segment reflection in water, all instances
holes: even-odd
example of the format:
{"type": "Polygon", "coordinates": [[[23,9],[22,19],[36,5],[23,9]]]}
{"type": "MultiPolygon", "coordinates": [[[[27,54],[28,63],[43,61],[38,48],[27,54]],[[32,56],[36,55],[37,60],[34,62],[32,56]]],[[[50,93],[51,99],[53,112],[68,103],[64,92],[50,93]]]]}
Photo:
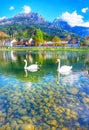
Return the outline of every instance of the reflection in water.
{"type": "Polygon", "coordinates": [[[59,84],[60,80],[60,73],[58,71],[57,80],[57,84],[59,84]]]}
{"type": "Polygon", "coordinates": [[[7,60],[11,59],[13,61],[17,61],[18,56],[16,54],[14,51],[9,51],[11,52],[7,51],[3,51],[2,54],[2,58],[7,61],[7,60]]]}
{"type": "Polygon", "coordinates": [[[72,82],[73,77],[72,76],[72,71],[70,71],[66,73],[62,73],[58,72],[57,79],[57,84],[61,84],[59,83],[62,82],[62,86],[64,82],[69,81],[67,82],[72,82]]]}
{"type": "Polygon", "coordinates": [[[32,55],[27,53],[26,55],[26,59],[27,59],[31,62],[29,63],[33,63],[33,59],[32,55]]]}
{"type": "Polygon", "coordinates": [[[25,75],[25,77],[28,77],[28,72],[37,72],[39,70],[37,69],[30,70],[24,69],[25,75]]]}
{"type": "MultiPolygon", "coordinates": [[[[1,60],[0,67],[0,129],[5,130],[5,129],[10,130],[10,129],[15,130],[35,129],[38,130],[54,130],[52,129],[59,130],[82,130],[84,129],[89,130],[89,78],[87,73],[84,73],[89,70],[88,65],[86,68],[86,58],[88,58],[89,57],[89,53],[85,52],[86,53],[74,52],[47,51],[33,52],[28,52],[24,51],[26,52],[13,52],[12,54],[17,56],[15,57],[17,57],[14,63],[11,57],[11,52],[0,52],[0,62],[1,60]],[[24,65],[23,61],[26,57],[26,55],[30,55],[31,55],[34,64],[36,60],[37,62],[42,64],[41,68],[36,72],[30,72],[24,69],[24,65]],[[59,73],[57,73],[57,64],[54,62],[60,57],[61,61],[61,65],[62,65],[66,64],[70,66],[72,63],[73,68],[71,73],[66,75],[63,75],[59,73]],[[24,72],[25,70],[25,76],[27,77],[24,77],[24,72]],[[3,54],[5,54],[4,56],[3,58],[3,54]],[[45,59],[44,57],[45,54],[45,59]]],[[[27,57],[27,58],[28,62],[30,62],[29,58],[27,57]]]]}
{"type": "Polygon", "coordinates": [[[15,52],[11,51],[11,60],[16,62],[17,60],[17,56],[13,53],[15,52]]]}

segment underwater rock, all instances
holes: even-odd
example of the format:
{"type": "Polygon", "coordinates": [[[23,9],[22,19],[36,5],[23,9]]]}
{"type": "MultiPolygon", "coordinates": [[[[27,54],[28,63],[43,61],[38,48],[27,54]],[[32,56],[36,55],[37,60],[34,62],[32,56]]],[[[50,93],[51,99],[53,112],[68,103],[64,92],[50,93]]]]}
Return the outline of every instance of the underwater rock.
{"type": "Polygon", "coordinates": [[[37,126],[36,125],[35,130],[43,130],[41,126],[37,126]]]}
{"type": "Polygon", "coordinates": [[[4,117],[0,117],[0,123],[4,122],[5,118],[4,117]]]}
{"type": "Polygon", "coordinates": [[[31,120],[30,117],[27,121],[27,123],[33,124],[32,118],[31,120]]]}
{"type": "Polygon", "coordinates": [[[33,125],[29,124],[24,124],[20,126],[19,129],[20,130],[35,130],[35,127],[33,125]]]}
{"type": "Polygon", "coordinates": [[[0,129],[1,130],[12,130],[12,129],[9,123],[7,123],[7,124],[2,126],[0,129]]]}
{"type": "Polygon", "coordinates": [[[74,118],[72,119],[77,120],[78,118],[78,113],[75,111],[71,111],[71,118],[74,118]]]}
{"type": "Polygon", "coordinates": [[[56,127],[52,127],[52,130],[56,130],[56,127]]]}
{"type": "Polygon", "coordinates": [[[64,127],[60,130],[70,130],[66,127],[64,127]]]}
{"type": "Polygon", "coordinates": [[[78,115],[77,112],[74,111],[69,109],[66,109],[66,119],[68,119],[68,120],[72,118],[73,120],[77,120],[78,119],[78,115]]]}
{"type": "Polygon", "coordinates": [[[24,121],[26,121],[30,119],[30,117],[28,116],[23,116],[20,118],[24,121]]]}
{"type": "Polygon", "coordinates": [[[12,128],[15,128],[17,126],[17,122],[15,120],[11,120],[11,122],[10,123],[12,128]]]}
{"type": "Polygon", "coordinates": [[[44,100],[47,104],[49,100],[48,98],[44,98],[44,100]]]}
{"type": "Polygon", "coordinates": [[[27,114],[27,110],[25,109],[20,109],[19,112],[20,114],[25,115],[27,114]]]}
{"type": "Polygon", "coordinates": [[[80,126],[79,122],[76,122],[75,125],[78,129],[80,126]]]}
{"type": "Polygon", "coordinates": [[[89,98],[83,98],[83,102],[85,103],[89,103],[89,98]]]}
{"type": "Polygon", "coordinates": [[[24,123],[23,120],[17,120],[18,125],[19,124],[23,124],[24,123]]]}
{"type": "Polygon", "coordinates": [[[71,110],[70,109],[66,109],[66,115],[69,116],[71,115],[71,110]]]}
{"type": "Polygon", "coordinates": [[[6,117],[6,113],[3,113],[1,110],[0,112],[0,117],[6,117]]]}
{"type": "Polygon", "coordinates": [[[45,113],[48,113],[49,111],[49,109],[47,108],[45,108],[45,113]]]}
{"type": "MultiPolygon", "coordinates": [[[[40,125],[42,129],[43,130],[50,130],[50,126],[48,124],[44,123],[40,124],[40,125]]],[[[38,128],[37,130],[39,130],[38,128]]]]}
{"type": "Polygon", "coordinates": [[[11,124],[7,124],[6,127],[6,129],[4,130],[12,130],[11,126],[9,125],[11,124]]]}
{"type": "Polygon", "coordinates": [[[48,121],[48,124],[52,125],[56,127],[57,127],[58,123],[56,120],[52,120],[48,121]]]}
{"type": "Polygon", "coordinates": [[[79,90],[76,88],[69,88],[67,91],[72,94],[77,94],[79,90]]]}

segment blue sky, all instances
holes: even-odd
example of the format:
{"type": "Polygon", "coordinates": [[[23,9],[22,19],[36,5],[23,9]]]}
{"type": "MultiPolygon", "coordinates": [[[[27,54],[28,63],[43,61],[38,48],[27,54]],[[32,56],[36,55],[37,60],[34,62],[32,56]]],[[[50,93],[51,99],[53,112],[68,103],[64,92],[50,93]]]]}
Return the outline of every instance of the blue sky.
{"type": "Polygon", "coordinates": [[[12,17],[17,14],[22,13],[26,13],[35,12],[41,14],[46,20],[51,22],[56,18],[60,18],[68,22],[71,26],[76,26],[74,25],[81,26],[79,25],[89,27],[89,0],[1,0],[0,5],[0,20],[4,18],[8,18],[12,17]]]}

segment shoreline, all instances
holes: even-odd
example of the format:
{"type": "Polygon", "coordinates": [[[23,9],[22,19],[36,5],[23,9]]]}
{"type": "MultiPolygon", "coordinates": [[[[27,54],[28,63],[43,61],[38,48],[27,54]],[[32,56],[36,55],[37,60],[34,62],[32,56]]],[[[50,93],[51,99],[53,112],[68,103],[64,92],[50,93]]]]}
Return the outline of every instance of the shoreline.
{"type": "Polygon", "coordinates": [[[42,50],[47,51],[47,50],[50,51],[57,51],[55,50],[60,51],[89,51],[89,47],[82,47],[76,48],[78,47],[74,48],[76,47],[0,47],[0,51],[5,51],[3,50],[8,51],[14,50],[21,51],[27,50],[38,51],[44,51],[42,50]]]}

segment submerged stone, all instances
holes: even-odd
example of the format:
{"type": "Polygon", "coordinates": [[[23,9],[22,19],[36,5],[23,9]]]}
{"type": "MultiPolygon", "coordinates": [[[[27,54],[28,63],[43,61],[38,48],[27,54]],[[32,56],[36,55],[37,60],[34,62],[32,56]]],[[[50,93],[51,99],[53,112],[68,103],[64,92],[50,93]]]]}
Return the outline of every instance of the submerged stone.
{"type": "Polygon", "coordinates": [[[56,127],[57,127],[58,123],[56,120],[52,120],[48,121],[48,124],[52,125],[56,127]]]}
{"type": "Polygon", "coordinates": [[[85,103],[89,103],[89,98],[83,98],[83,102],[85,103]]]}
{"type": "Polygon", "coordinates": [[[66,127],[64,127],[60,130],[70,130],[66,127]]]}
{"type": "Polygon", "coordinates": [[[67,90],[69,91],[68,92],[72,94],[77,94],[79,90],[76,88],[71,88],[67,90]]]}
{"type": "Polygon", "coordinates": [[[29,124],[22,124],[19,128],[19,130],[35,130],[35,127],[33,125],[29,124]]]}

